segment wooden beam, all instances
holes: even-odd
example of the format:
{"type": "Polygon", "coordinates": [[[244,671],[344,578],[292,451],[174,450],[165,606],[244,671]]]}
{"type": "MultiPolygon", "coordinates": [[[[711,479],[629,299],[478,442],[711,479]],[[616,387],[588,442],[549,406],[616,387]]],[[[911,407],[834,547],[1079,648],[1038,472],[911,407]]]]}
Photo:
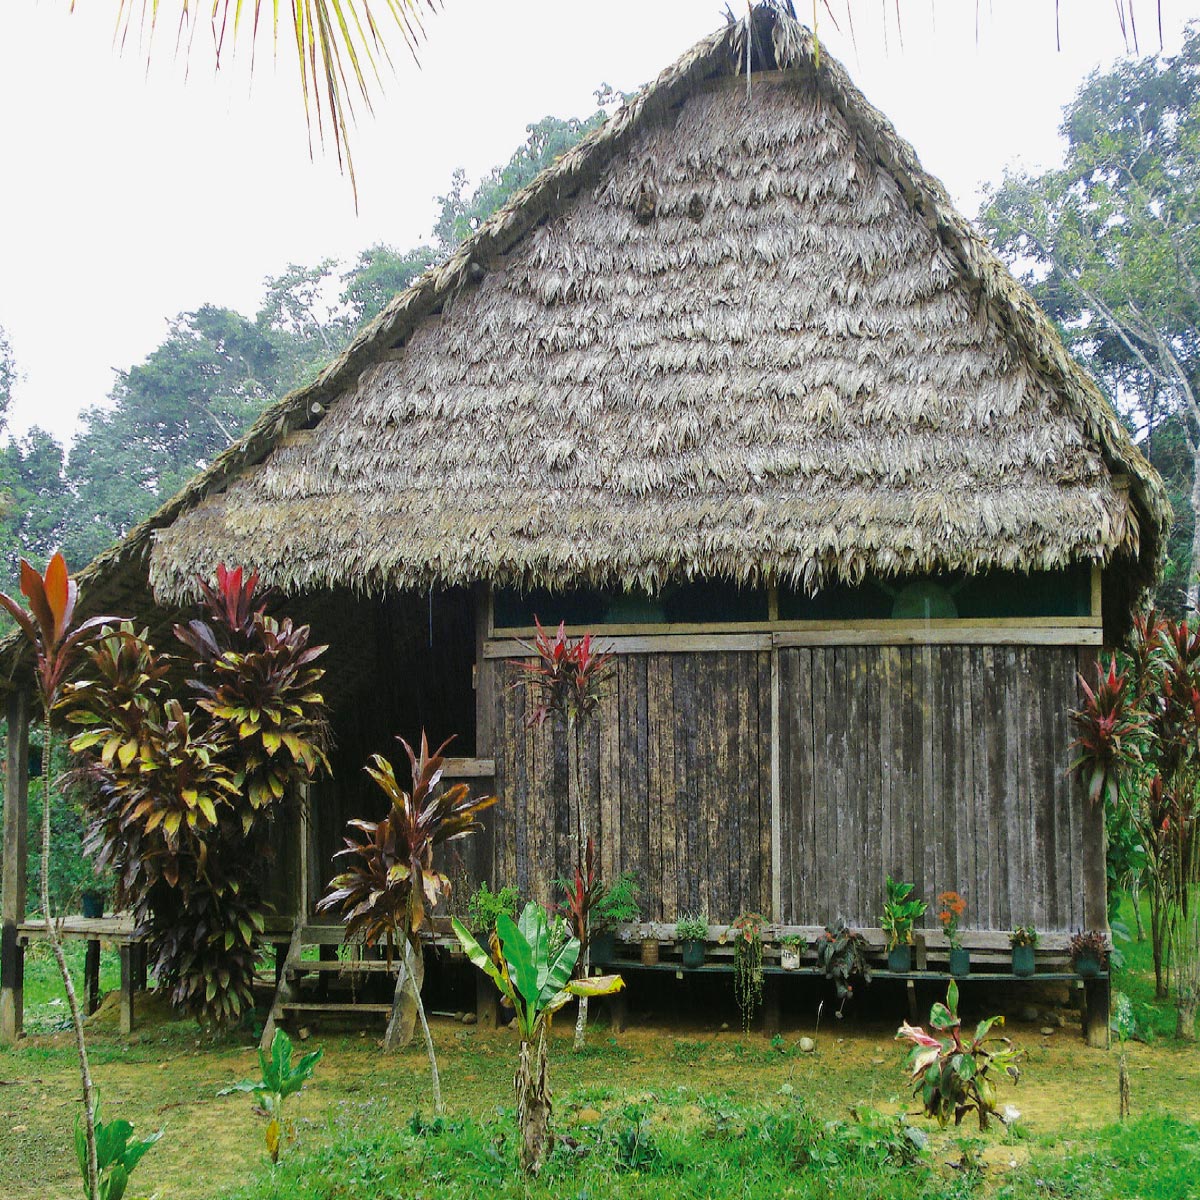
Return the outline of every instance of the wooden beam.
{"type": "MultiPolygon", "coordinates": [[[[1101,627],[1090,618],[1063,618],[1052,624],[1031,621],[990,622],[818,622],[746,632],[729,632],[718,626],[701,627],[704,632],[683,632],[683,627],[661,627],[653,633],[611,635],[605,627],[599,627],[598,638],[601,648],[618,654],[757,651],[780,647],[890,645],[1026,645],[1101,646],[1103,637],[1101,627]]],[[[528,651],[517,637],[490,637],[482,648],[484,660],[528,657],[528,651]]]]}
{"type": "Polygon", "coordinates": [[[18,928],[24,921],[26,913],[26,862],[27,856],[29,692],[19,686],[10,693],[7,704],[8,723],[2,863],[0,867],[0,889],[2,896],[0,907],[0,1044],[14,1042],[20,1035],[23,1023],[23,948],[18,941],[18,928]]]}
{"type": "Polygon", "coordinates": [[[1102,625],[1102,568],[1097,564],[1093,564],[1091,572],[1090,615],[1094,621],[1102,625]]]}

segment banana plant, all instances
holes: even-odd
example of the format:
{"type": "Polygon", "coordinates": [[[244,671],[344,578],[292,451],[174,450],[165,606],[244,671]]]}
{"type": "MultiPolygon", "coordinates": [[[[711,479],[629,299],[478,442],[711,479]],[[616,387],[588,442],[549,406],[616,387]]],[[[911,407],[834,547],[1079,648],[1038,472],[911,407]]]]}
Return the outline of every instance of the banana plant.
{"type": "Polygon", "coordinates": [[[547,1032],[554,1013],[575,998],[610,995],[625,985],[619,975],[571,979],[580,953],[580,940],[567,934],[561,918],[550,919],[542,906],[530,901],[515,923],[506,913],[497,918],[496,931],[500,945],[499,961],[494,961],[456,917],[452,920],[454,931],[472,963],[491,979],[514,1010],[520,1039],[519,1066],[514,1080],[521,1137],[519,1156],[522,1169],[536,1175],[553,1144],[551,1127],[552,1101],[547,1072],[547,1032]]]}
{"type": "Polygon", "coordinates": [[[287,1127],[283,1124],[283,1103],[286,1098],[297,1093],[310,1078],[323,1053],[323,1048],[304,1055],[293,1066],[292,1059],[292,1042],[284,1030],[276,1027],[269,1057],[260,1047],[259,1056],[262,1079],[243,1081],[221,1090],[218,1095],[223,1096],[239,1092],[250,1092],[257,1102],[256,1109],[268,1118],[265,1140],[272,1163],[277,1163],[287,1127]]]}

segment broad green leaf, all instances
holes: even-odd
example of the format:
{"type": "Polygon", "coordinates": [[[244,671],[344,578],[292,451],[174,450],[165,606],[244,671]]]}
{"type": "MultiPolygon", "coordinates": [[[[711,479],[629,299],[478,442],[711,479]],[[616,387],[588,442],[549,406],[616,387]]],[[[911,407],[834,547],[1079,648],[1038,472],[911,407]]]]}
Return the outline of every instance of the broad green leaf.
{"type": "MultiPolygon", "coordinates": [[[[496,923],[496,928],[514,985],[530,1012],[531,1020],[535,1019],[540,995],[539,972],[534,957],[534,950],[523,929],[531,929],[537,938],[538,923],[534,915],[531,920],[530,909],[537,906],[527,905],[522,915],[522,928],[517,926],[506,914],[500,914],[496,923]]],[[[544,916],[540,924],[544,932],[544,916]]]]}

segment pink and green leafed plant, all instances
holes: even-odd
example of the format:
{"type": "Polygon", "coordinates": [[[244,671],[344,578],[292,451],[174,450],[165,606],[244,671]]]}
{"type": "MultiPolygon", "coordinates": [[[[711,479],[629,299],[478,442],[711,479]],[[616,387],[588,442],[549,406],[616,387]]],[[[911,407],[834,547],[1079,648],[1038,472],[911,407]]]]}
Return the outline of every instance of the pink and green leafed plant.
{"type": "Polygon", "coordinates": [[[958,985],[952,981],[949,986],[946,1003],[935,1002],[930,1013],[931,1033],[904,1022],[897,1033],[896,1040],[911,1042],[912,1048],[905,1063],[914,1084],[914,1094],[920,1096],[926,1113],[944,1127],[952,1120],[957,1127],[971,1110],[977,1113],[980,1130],[987,1130],[990,1116],[996,1113],[996,1082],[1001,1074],[1016,1082],[1020,1074],[1015,1062],[1021,1055],[1006,1038],[992,1038],[992,1031],[1003,1024],[1003,1016],[986,1018],[978,1024],[973,1034],[964,1039],[958,1010],[958,985]]]}

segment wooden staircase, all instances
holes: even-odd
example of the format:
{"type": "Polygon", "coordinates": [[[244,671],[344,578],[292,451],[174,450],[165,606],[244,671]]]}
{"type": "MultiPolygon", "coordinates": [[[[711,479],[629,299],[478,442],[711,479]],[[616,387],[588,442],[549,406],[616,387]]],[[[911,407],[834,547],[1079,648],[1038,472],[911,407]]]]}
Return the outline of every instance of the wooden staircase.
{"type": "MultiPolygon", "coordinates": [[[[311,947],[343,947],[344,925],[320,925],[297,922],[284,957],[278,968],[275,994],[260,1043],[264,1049],[269,1049],[276,1025],[287,1018],[307,1013],[390,1015],[392,1002],[371,1002],[358,998],[359,985],[374,976],[385,974],[393,985],[399,970],[398,960],[390,965],[383,959],[361,957],[312,959],[304,957],[304,951],[311,947]],[[352,983],[350,995],[332,999],[328,995],[330,982],[348,980],[352,983]],[[315,990],[305,986],[315,976],[315,990]]],[[[361,946],[347,948],[361,952],[361,946]]]]}

